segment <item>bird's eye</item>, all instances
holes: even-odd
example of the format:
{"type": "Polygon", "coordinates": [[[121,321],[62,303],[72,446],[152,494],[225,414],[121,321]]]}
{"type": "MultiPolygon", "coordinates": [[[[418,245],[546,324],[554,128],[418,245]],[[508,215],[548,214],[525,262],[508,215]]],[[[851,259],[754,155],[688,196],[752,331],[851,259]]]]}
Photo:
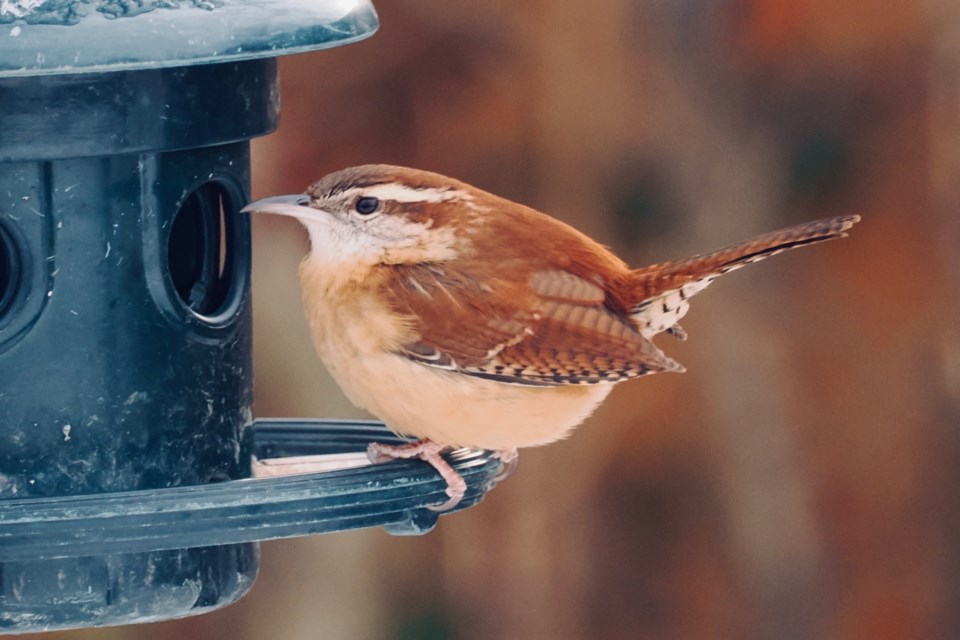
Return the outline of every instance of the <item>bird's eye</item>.
{"type": "Polygon", "coordinates": [[[370,215],[379,210],[381,204],[379,199],[375,197],[366,196],[364,197],[359,197],[355,203],[355,210],[362,215],[370,215]]]}

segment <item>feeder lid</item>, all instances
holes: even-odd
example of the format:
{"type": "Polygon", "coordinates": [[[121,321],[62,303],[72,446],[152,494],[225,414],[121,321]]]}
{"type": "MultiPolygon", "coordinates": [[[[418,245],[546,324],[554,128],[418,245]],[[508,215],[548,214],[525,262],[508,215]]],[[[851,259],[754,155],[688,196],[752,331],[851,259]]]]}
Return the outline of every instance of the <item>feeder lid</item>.
{"type": "Polygon", "coordinates": [[[373,34],[379,25],[371,0],[0,0],[0,77],[142,69],[263,58],[328,48],[361,40],[373,34]]]}

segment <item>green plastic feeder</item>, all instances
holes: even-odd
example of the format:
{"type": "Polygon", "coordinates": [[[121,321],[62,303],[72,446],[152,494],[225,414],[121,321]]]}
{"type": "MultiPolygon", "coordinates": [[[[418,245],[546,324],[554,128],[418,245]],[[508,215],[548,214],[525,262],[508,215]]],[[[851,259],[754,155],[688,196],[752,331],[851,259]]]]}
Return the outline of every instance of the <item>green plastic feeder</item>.
{"type": "MultiPolygon", "coordinates": [[[[258,571],[258,540],[375,526],[397,533],[423,533],[435,524],[437,515],[426,506],[445,500],[445,482],[427,465],[416,462],[364,465],[366,443],[397,439],[374,423],[275,420],[255,421],[252,415],[249,221],[238,213],[249,196],[249,140],[274,130],[279,115],[276,56],[346,44],[372,35],[378,24],[369,1],[117,0],[102,1],[6,0],[0,4],[0,388],[0,634],[160,620],[209,611],[234,601],[249,589],[258,571]],[[251,479],[251,458],[328,454],[339,470],[286,477],[251,479]]],[[[459,451],[450,458],[471,486],[461,506],[474,505],[492,485],[501,463],[487,452],[459,451]]]]}

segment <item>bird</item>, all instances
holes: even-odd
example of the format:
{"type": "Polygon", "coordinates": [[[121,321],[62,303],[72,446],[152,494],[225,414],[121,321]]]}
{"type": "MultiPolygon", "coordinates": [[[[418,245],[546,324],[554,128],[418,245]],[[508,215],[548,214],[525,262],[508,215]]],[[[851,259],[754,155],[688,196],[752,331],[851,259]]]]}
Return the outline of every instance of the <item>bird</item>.
{"type": "Polygon", "coordinates": [[[442,456],[446,451],[463,447],[495,451],[509,472],[516,465],[517,449],[544,445],[564,438],[602,403],[616,383],[656,373],[685,371],[652,341],[661,332],[686,340],[679,322],[687,313],[691,298],[725,273],[789,249],[841,237],[860,219],[857,215],[840,216],[792,226],[693,257],[633,269],[605,247],[563,221],[442,174],[399,166],[372,164],[347,168],[322,177],[301,194],[264,198],[246,205],[241,212],[295,217],[307,230],[311,248],[298,267],[301,296],[316,353],[352,403],[372,413],[394,432],[413,440],[397,446],[371,442],[366,455],[375,463],[401,458],[419,458],[432,465],[447,483],[445,503],[430,506],[440,512],[455,507],[465,494],[466,483],[442,456]]]}

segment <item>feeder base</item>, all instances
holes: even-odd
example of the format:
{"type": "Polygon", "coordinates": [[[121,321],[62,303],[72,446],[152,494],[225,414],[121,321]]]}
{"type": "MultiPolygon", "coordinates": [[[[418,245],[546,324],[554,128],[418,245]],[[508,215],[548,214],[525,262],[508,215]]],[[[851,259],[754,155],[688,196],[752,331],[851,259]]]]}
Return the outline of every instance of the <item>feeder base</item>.
{"type": "Polygon", "coordinates": [[[170,619],[208,612],[235,602],[249,590],[256,575],[259,556],[256,542],[223,546],[87,557],[4,562],[0,579],[0,634],[38,632],[84,627],[117,625],[170,619]]]}

